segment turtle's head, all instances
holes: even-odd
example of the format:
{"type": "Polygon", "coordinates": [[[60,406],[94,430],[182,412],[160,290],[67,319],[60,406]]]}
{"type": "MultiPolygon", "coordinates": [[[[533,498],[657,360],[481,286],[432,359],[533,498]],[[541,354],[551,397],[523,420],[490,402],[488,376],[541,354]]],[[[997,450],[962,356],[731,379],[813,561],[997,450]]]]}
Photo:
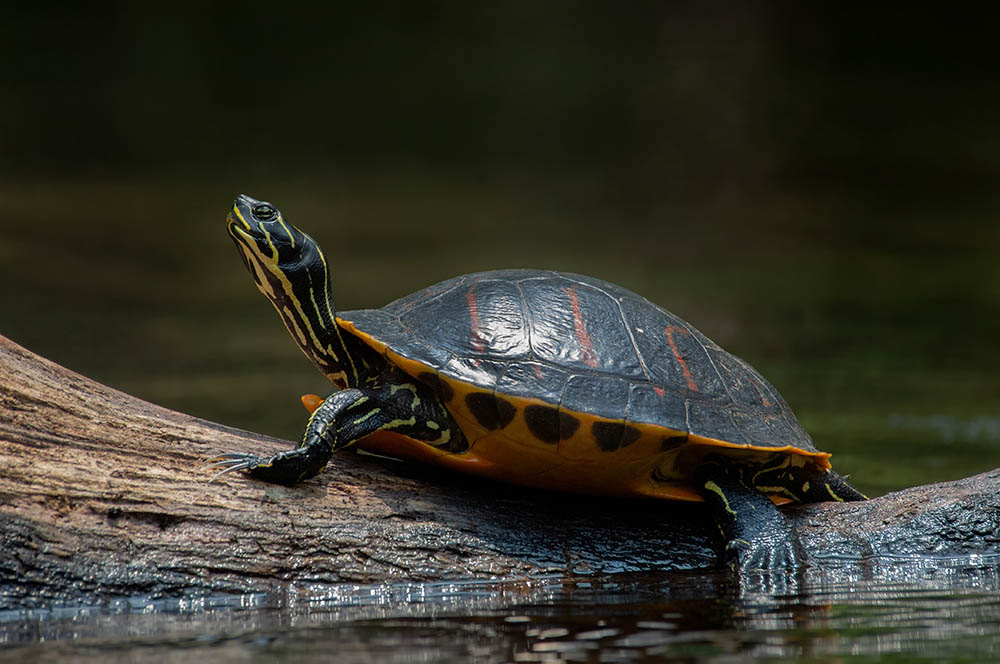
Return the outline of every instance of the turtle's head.
{"type": "Polygon", "coordinates": [[[285,318],[287,311],[300,310],[302,301],[321,308],[329,303],[329,278],[326,262],[321,250],[312,238],[287,222],[279,210],[270,203],[257,200],[246,195],[238,195],[228,216],[228,230],[258,288],[285,318]]]}
{"type": "Polygon", "coordinates": [[[304,251],[316,245],[307,235],[285,221],[280,211],[270,203],[257,200],[241,193],[235,200],[227,220],[229,232],[243,254],[249,251],[257,255],[259,260],[276,264],[289,264],[299,260],[304,251]]]}

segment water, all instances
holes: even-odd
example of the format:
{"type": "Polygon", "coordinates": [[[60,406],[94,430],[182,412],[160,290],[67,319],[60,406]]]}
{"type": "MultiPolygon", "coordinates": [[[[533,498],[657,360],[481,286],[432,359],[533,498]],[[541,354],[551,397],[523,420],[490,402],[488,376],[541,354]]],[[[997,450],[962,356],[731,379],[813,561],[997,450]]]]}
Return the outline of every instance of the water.
{"type": "Polygon", "coordinates": [[[240,661],[271,656],[302,661],[389,662],[483,662],[643,662],[655,659],[718,661],[882,661],[893,657],[908,661],[986,661],[1000,656],[1000,576],[995,565],[943,567],[939,561],[911,580],[859,579],[837,573],[818,577],[792,591],[766,586],[751,590],[759,579],[745,579],[742,587],[725,574],[678,573],[562,579],[296,588],[280,596],[209,597],[164,601],[120,599],[105,607],[0,613],[0,655],[37,661],[89,661],[111,656],[128,659],[240,661]]]}

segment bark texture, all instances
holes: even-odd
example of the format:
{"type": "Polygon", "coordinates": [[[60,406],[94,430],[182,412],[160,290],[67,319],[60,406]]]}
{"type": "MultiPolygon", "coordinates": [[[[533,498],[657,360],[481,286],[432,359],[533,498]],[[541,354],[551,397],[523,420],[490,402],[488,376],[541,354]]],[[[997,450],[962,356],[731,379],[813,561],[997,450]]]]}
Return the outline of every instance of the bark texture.
{"type": "MultiPolygon", "coordinates": [[[[223,451],[278,451],[293,443],[241,431],[155,406],[97,383],[50,362],[0,336],[0,608],[99,600],[113,596],[272,591],[296,585],[522,577],[532,575],[703,568],[717,565],[708,515],[699,505],[570,496],[513,488],[368,456],[341,453],[320,477],[291,489],[230,476],[209,485],[210,472],[201,469],[208,457],[223,451]]],[[[919,487],[865,503],[812,505],[788,511],[801,533],[804,548],[819,560],[831,553],[842,559],[935,555],[954,556],[1000,553],[1000,470],[953,483],[919,487]]]]}

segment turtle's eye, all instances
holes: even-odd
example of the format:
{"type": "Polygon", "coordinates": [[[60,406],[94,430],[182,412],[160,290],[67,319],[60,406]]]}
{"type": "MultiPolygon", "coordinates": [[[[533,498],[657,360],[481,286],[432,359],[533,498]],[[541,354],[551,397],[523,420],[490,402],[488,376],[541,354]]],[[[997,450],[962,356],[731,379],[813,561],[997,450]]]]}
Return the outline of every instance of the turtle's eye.
{"type": "Polygon", "coordinates": [[[274,219],[277,215],[277,211],[272,206],[264,204],[253,206],[252,211],[254,217],[261,221],[268,221],[274,219]]]}

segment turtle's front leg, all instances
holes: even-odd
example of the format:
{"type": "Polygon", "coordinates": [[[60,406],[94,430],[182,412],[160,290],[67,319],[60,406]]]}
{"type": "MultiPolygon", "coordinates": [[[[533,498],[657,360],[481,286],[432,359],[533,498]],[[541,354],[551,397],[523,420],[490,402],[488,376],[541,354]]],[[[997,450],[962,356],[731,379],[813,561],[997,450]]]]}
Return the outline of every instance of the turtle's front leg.
{"type": "Polygon", "coordinates": [[[283,485],[292,485],[314,476],[323,470],[334,451],[345,447],[393,422],[392,404],[384,403],[378,392],[370,389],[349,388],[332,394],[315,410],[309,420],[301,444],[294,449],[280,452],[270,457],[261,457],[253,454],[233,453],[219,455],[209,461],[209,467],[222,468],[212,479],[233,471],[243,471],[252,478],[283,485]]]}

